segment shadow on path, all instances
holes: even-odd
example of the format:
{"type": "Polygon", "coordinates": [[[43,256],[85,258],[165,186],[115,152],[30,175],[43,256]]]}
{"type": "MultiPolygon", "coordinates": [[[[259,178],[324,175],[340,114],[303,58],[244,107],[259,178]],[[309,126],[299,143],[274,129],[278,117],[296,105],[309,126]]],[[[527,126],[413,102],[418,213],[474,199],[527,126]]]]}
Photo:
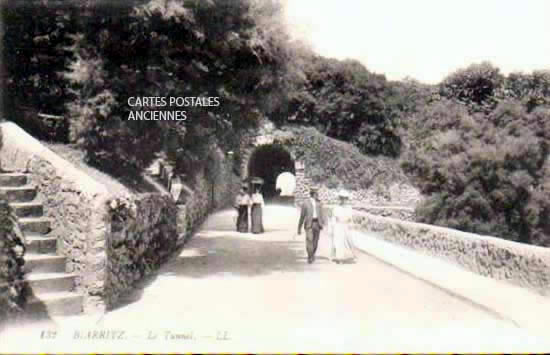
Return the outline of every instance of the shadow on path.
{"type": "MultiPolygon", "coordinates": [[[[203,231],[196,235],[155,273],[148,276],[136,284],[134,290],[121,296],[113,310],[118,309],[138,301],[142,298],[145,289],[155,286],[155,282],[164,277],[170,277],[202,279],[227,277],[232,275],[250,277],[264,276],[273,272],[307,272],[315,269],[306,262],[304,240],[287,241],[249,239],[244,234],[240,237],[230,236],[205,236],[209,234],[228,234],[226,233],[203,231]]],[[[319,262],[323,262],[324,257],[318,257],[319,262]]]]}
{"type": "MultiPolygon", "coordinates": [[[[234,275],[249,277],[263,276],[275,272],[309,272],[313,267],[306,262],[304,242],[300,240],[294,241],[280,241],[247,239],[235,237],[219,236],[205,238],[203,232],[194,236],[187,245],[179,250],[156,272],[146,277],[135,285],[135,289],[126,294],[121,296],[116,305],[110,310],[115,310],[140,300],[146,288],[155,287],[155,282],[164,277],[199,278],[203,279],[224,277],[234,275]]],[[[324,257],[318,257],[320,263],[324,257]]]]}
{"type": "MultiPolygon", "coordinates": [[[[155,287],[155,283],[163,278],[182,278],[203,279],[236,276],[253,277],[264,276],[274,272],[308,272],[316,268],[308,264],[305,255],[305,244],[303,237],[292,240],[295,226],[295,212],[294,208],[278,206],[267,209],[268,213],[265,225],[266,232],[261,234],[241,233],[236,232],[234,223],[236,214],[233,210],[226,210],[215,213],[205,221],[201,227],[187,243],[174,252],[173,256],[157,271],[138,282],[134,290],[122,296],[113,310],[138,301],[143,295],[144,290],[150,287],[155,287]]],[[[323,257],[319,257],[317,262],[324,263],[323,257]]]]}
{"type": "Polygon", "coordinates": [[[207,232],[202,232],[194,239],[192,244],[176,257],[168,262],[160,271],[159,275],[183,276],[199,278],[219,276],[219,274],[233,274],[251,277],[265,275],[274,271],[295,272],[303,271],[306,267],[303,256],[304,248],[303,241],[290,241],[262,240],[224,236],[203,237],[207,232]]]}

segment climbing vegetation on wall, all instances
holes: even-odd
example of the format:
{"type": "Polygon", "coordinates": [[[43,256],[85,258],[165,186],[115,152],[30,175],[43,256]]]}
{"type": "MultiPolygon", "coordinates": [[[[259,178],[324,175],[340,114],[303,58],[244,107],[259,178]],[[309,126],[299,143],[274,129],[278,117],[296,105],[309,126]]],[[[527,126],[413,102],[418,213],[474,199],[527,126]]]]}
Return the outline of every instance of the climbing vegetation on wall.
{"type": "Polygon", "coordinates": [[[0,195],[0,322],[10,316],[21,312],[26,300],[26,289],[23,281],[24,275],[23,270],[25,249],[23,236],[16,223],[16,220],[12,210],[4,198],[0,195]]]}
{"type": "Polygon", "coordinates": [[[294,150],[296,159],[304,162],[307,170],[307,175],[316,183],[323,182],[327,187],[332,188],[344,187],[350,189],[367,189],[373,185],[387,185],[391,183],[406,182],[407,178],[395,160],[387,157],[370,157],[361,153],[358,148],[349,143],[330,138],[322,134],[314,128],[309,127],[291,127],[292,137],[287,143],[294,150]]]}

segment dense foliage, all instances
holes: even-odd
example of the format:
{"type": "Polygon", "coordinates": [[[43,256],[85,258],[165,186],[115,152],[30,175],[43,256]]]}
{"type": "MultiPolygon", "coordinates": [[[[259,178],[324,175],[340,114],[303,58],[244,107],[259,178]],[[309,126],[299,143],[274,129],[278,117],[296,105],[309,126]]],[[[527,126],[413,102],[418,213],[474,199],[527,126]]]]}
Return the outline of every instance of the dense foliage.
{"type": "Polygon", "coordinates": [[[494,109],[497,103],[496,96],[497,91],[502,85],[504,78],[499,69],[487,62],[478,64],[474,64],[466,68],[457,70],[442,81],[439,86],[440,96],[455,100],[466,106],[472,111],[476,111],[489,112],[494,109]]]}
{"type": "Polygon", "coordinates": [[[352,190],[365,189],[375,186],[387,185],[389,182],[396,183],[406,182],[407,178],[395,163],[394,159],[380,156],[376,157],[370,157],[363,154],[352,144],[329,138],[312,128],[304,127],[296,127],[292,129],[293,143],[296,150],[295,155],[309,167],[308,175],[316,185],[321,183],[330,188],[344,188],[352,190]]]}
{"type": "Polygon", "coordinates": [[[14,43],[27,48],[29,57],[42,55],[45,50],[35,45],[39,37],[44,38],[46,50],[57,55],[57,66],[45,66],[43,62],[36,64],[35,84],[30,85],[29,68],[18,66],[22,52],[14,51],[6,60],[10,81],[19,89],[9,106],[20,108],[16,104],[31,98],[35,111],[66,114],[70,123],[69,140],[80,144],[87,151],[90,161],[104,167],[146,166],[157,153],[163,152],[176,163],[178,170],[191,171],[201,165],[214,143],[230,150],[238,143],[240,130],[254,125],[263,112],[264,98],[277,89],[277,82],[283,66],[278,63],[285,58],[277,39],[268,32],[277,30],[278,23],[271,20],[280,8],[270,1],[226,0],[203,1],[195,0],[153,0],[127,2],[123,5],[110,5],[106,2],[70,3],[60,6],[52,2],[30,1],[27,6],[8,6],[3,8],[3,18],[8,24],[5,29],[4,45],[17,48],[14,43]],[[130,107],[127,102],[129,97],[219,97],[220,106],[178,108],[186,111],[186,122],[146,121],[128,121],[130,111],[176,109],[167,107],[130,107]],[[42,9],[53,16],[42,16],[42,9]],[[45,93],[55,89],[55,95],[45,93]],[[18,84],[18,77],[26,79],[18,84]],[[25,31],[28,25],[34,30],[25,31]]]}
{"type": "Polygon", "coordinates": [[[372,73],[357,61],[339,61],[319,57],[310,50],[289,41],[278,1],[242,0],[134,0],[121,5],[110,5],[106,2],[69,3],[59,7],[56,2],[32,0],[21,6],[4,6],[3,13],[5,27],[4,45],[11,48],[25,47],[25,52],[13,51],[5,57],[11,86],[8,106],[15,112],[9,116],[18,117],[23,102],[32,107],[32,119],[20,123],[28,129],[36,125],[39,137],[45,130],[43,117],[37,118],[35,113],[65,114],[69,119],[68,141],[79,142],[87,149],[91,161],[119,166],[123,163],[145,166],[156,153],[163,150],[173,158],[177,157],[183,171],[205,159],[213,141],[224,144],[238,144],[238,130],[255,124],[258,117],[266,116],[278,123],[296,123],[315,126],[328,136],[353,143],[364,153],[398,157],[402,147],[399,131],[403,100],[398,86],[386,80],[384,76],[372,73]],[[223,100],[220,107],[188,109],[191,120],[184,125],[153,122],[127,122],[130,107],[126,103],[129,96],[218,96],[223,100]],[[55,66],[39,58],[56,59],[55,66]]]}
{"type": "Polygon", "coordinates": [[[47,1],[2,1],[0,5],[1,10],[2,58],[3,67],[2,92],[3,115],[24,127],[37,137],[44,138],[53,137],[64,141],[67,128],[64,122],[36,117],[39,112],[55,115],[62,115],[65,111],[66,94],[67,84],[60,74],[66,67],[66,57],[70,54],[66,48],[70,41],[67,35],[74,31],[76,24],[75,8],[67,7],[51,7],[47,1]]]}
{"type": "MultiPolygon", "coordinates": [[[[279,122],[314,126],[330,137],[350,142],[359,148],[361,152],[372,155],[399,156],[401,149],[401,141],[398,128],[401,115],[396,87],[382,75],[371,73],[359,62],[351,60],[342,61],[311,55],[302,54],[302,76],[289,84],[285,99],[286,105],[281,105],[278,111],[271,117],[279,122]]],[[[295,56],[299,56],[300,51],[296,49],[295,56]]]]}
{"type": "Polygon", "coordinates": [[[0,323],[12,316],[21,312],[26,298],[26,291],[23,281],[23,258],[25,251],[24,243],[22,235],[17,227],[13,213],[6,201],[0,195],[0,323]]]}
{"type": "Polygon", "coordinates": [[[271,11],[268,4],[259,9],[247,1],[174,1],[152,1],[140,6],[126,8],[113,13],[109,8],[94,8],[80,34],[75,39],[72,51],[76,54],[67,76],[74,85],[74,98],[68,107],[72,123],[72,139],[82,139],[94,160],[106,161],[123,158],[134,165],[143,166],[149,162],[154,152],[165,151],[181,171],[189,172],[201,165],[214,143],[231,150],[238,142],[239,130],[252,126],[260,116],[259,104],[256,99],[262,97],[262,92],[274,89],[274,85],[265,82],[275,64],[269,65],[276,57],[262,37],[256,25],[254,12],[271,11]],[[137,109],[126,104],[130,96],[183,97],[187,96],[220,97],[220,107],[185,107],[187,119],[186,123],[176,122],[126,121],[130,111],[137,109]]]}
{"type": "MultiPolygon", "coordinates": [[[[352,181],[347,187],[368,187],[374,177],[363,172],[362,153],[382,159],[400,157],[405,170],[428,197],[417,213],[423,221],[540,245],[550,245],[549,216],[549,139],[550,71],[505,74],[489,62],[478,63],[454,72],[437,85],[425,85],[413,80],[389,81],[383,75],[372,73],[355,60],[340,61],[317,56],[309,49],[288,40],[277,0],[135,0],[112,6],[107,1],[69,2],[60,7],[52,0],[32,0],[3,6],[3,38],[6,85],[4,101],[9,117],[40,136],[46,129],[44,116],[36,120],[38,112],[67,116],[66,140],[76,142],[85,149],[91,162],[111,169],[141,169],[160,153],[174,162],[177,170],[187,174],[204,167],[215,147],[237,152],[241,131],[254,125],[264,116],[280,125],[312,126],[327,136],[353,144],[352,153],[323,162],[326,171],[312,171],[314,179],[325,179],[330,186],[352,181]],[[130,96],[208,96],[220,98],[220,107],[184,107],[189,118],[185,123],[158,121],[127,121],[130,111],[164,108],[131,107],[126,103],[130,96]],[[28,105],[33,113],[29,121],[19,110],[28,105]],[[337,177],[326,176],[337,171],[337,177]]],[[[305,134],[318,149],[331,152],[333,142],[305,134]]],[[[306,159],[316,159],[315,153],[303,151],[306,159]]]]}
{"type": "Polygon", "coordinates": [[[430,197],[417,210],[422,221],[446,226],[472,232],[493,235],[516,241],[546,246],[550,246],[550,162],[550,109],[548,105],[550,76],[548,72],[520,73],[503,76],[487,62],[455,72],[441,83],[439,92],[443,97],[426,105],[417,113],[409,117],[409,148],[402,158],[404,168],[414,179],[423,192],[430,197]]]}

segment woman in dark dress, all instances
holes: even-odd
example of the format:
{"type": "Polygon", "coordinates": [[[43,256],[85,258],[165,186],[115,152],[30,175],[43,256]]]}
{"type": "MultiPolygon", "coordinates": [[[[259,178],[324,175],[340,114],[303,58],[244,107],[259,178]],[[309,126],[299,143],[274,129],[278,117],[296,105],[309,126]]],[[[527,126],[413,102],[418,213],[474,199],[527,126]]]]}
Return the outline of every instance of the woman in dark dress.
{"type": "Polygon", "coordinates": [[[263,222],[263,218],[262,213],[263,215],[264,200],[262,195],[260,191],[260,185],[255,185],[255,191],[252,196],[251,220],[252,228],[252,233],[258,234],[264,232],[263,222]]]}
{"type": "Polygon", "coordinates": [[[250,206],[251,201],[247,191],[247,187],[243,186],[237,196],[235,206],[237,210],[238,214],[236,226],[238,232],[244,233],[248,233],[248,210],[250,206]]]}

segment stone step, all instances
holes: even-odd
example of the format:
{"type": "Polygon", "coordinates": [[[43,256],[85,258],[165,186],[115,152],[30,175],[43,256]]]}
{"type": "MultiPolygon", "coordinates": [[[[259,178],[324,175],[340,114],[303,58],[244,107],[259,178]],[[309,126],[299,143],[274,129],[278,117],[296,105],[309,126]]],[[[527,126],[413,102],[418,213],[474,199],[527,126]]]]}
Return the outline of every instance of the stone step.
{"type": "Polygon", "coordinates": [[[26,233],[31,233],[46,234],[51,231],[51,223],[50,219],[43,217],[26,217],[18,219],[19,225],[22,231],[26,233]]]}
{"type": "Polygon", "coordinates": [[[73,291],[75,285],[75,281],[76,275],[72,274],[64,273],[37,273],[39,272],[26,275],[26,279],[27,283],[31,288],[34,295],[40,295],[44,293],[53,292],[68,292],[73,291]]]}
{"type": "Polygon", "coordinates": [[[9,187],[17,187],[26,185],[28,182],[28,176],[27,174],[15,173],[1,173],[0,176],[0,186],[9,187]]]}
{"type": "Polygon", "coordinates": [[[29,300],[25,309],[26,313],[32,314],[36,317],[40,315],[58,316],[65,315],[76,315],[82,313],[83,309],[83,297],[77,293],[71,292],[54,292],[38,295],[34,295],[29,300]]]}
{"type": "Polygon", "coordinates": [[[24,269],[26,273],[34,272],[65,272],[66,262],[66,258],[62,256],[55,255],[41,254],[34,254],[28,253],[25,257],[25,264],[24,269]]]}
{"type": "Polygon", "coordinates": [[[32,201],[30,202],[14,202],[9,204],[14,210],[17,217],[39,217],[43,215],[43,207],[41,203],[32,201]]]}
{"type": "Polygon", "coordinates": [[[35,187],[28,185],[23,186],[13,187],[0,187],[0,195],[4,195],[8,202],[8,203],[17,202],[28,202],[34,200],[37,194],[35,187]]]}
{"type": "Polygon", "coordinates": [[[26,234],[25,237],[27,250],[26,253],[43,254],[55,254],[57,249],[57,237],[44,236],[39,234],[26,234]]]}

